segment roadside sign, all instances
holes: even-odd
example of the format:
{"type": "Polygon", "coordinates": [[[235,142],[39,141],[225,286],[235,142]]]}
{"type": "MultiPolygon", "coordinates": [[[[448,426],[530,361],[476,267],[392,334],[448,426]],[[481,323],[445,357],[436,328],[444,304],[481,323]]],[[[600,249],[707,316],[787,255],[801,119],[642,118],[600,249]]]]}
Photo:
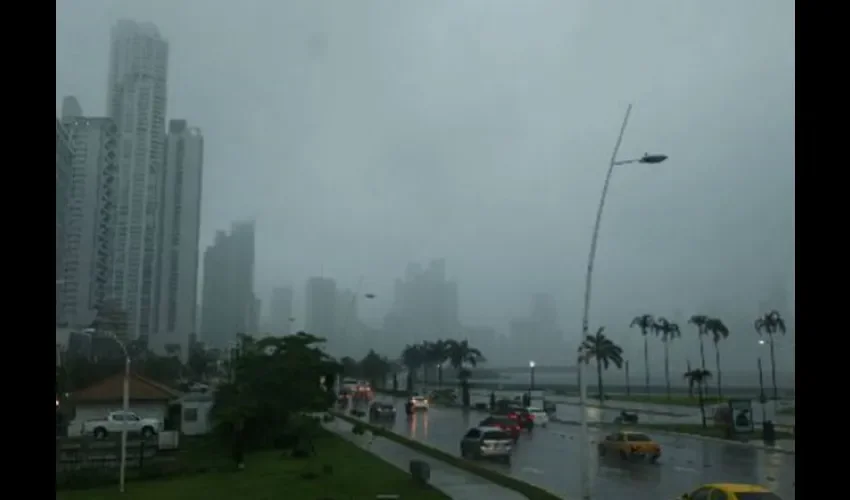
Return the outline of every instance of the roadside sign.
{"type": "Polygon", "coordinates": [[[733,429],[736,434],[741,434],[752,433],[755,431],[752,407],[752,401],[748,399],[730,399],[728,402],[730,411],[733,429]]]}

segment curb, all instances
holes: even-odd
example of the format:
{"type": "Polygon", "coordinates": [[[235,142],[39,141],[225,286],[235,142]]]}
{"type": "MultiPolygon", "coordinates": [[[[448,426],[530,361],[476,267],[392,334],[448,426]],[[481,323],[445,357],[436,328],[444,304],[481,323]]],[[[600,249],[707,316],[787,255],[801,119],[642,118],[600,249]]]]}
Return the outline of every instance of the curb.
{"type": "MultiPolygon", "coordinates": [[[[795,450],[772,447],[766,445],[746,442],[736,441],[713,437],[656,429],[652,429],[651,433],[684,438],[693,439],[732,445],[776,453],[781,453],[791,455],[796,455],[795,450]]],[[[581,424],[575,421],[555,419],[550,419],[550,421],[558,424],[576,426],[581,424]]],[[[600,429],[604,429],[612,424],[598,424],[590,423],[589,427],[600,429]]],[[[641,428],[638,423],[637,429],[641,428]]],[[[651,429],[643,429],[648,431],[651,429]]]]}

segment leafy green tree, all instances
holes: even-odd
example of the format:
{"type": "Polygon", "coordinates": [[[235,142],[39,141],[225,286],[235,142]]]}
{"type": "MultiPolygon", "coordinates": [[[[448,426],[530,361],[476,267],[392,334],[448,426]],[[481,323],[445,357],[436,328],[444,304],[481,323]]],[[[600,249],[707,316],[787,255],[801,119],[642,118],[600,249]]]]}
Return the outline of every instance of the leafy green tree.
{"type": "Polygon", "coordinates": [[[407,386],[406,390],[411,393],[414,389],[415,372],[424,365],[426,358],[421,345],[417,345],[407,345],[402,352],[401,357],[402,364],[407,368],[407,386]]]}
{"type": "Polygon", "coordinates": [[[641,333],[644,341],[645,380],[645,389],[647,394],[650,394],[650,375],[648,334],[653,333],[654,321],[653,316],[649,314],[643,314],[634,318],[630,324],[630,328],[637,327],[641,333]]]}
{"type": "Polygon", "coordinates": [[[441,339],[435,342],[423,342],[422,349],[427,360],[427,366],[436,369],[438,380],[438,385],[442,385],[442,364],[448,360],[448,353],[449,345],[446,341],[441,339]]]}
{"type": "Polygon", "coordinates": [[[702,369],[693,369],[686,372],[684,376],[688,381],[690,387],[697,386],[698,400],[700,409],[703,429],[707,427],[707,423],[704,400],[704,387],[712,375],[710,371],[702,369]]]}
{"type": "Polygon", "coordinates": [[[655,320],[653,327],[656,333],[661,339],[664,345],[664,362],[665,370],[666,392],[668,400],[671,399],[671,383],[670,376],[669,353],[669,346],[672,341],[682,336],[678,325],[670,322],[665,318],[660,317],[655,320]]]}
{"type": "Polygon", "coordinates": [[[460,341],[450,340],[446,340],[446,346],[447,360],[457,373],[460,383],[462,391],[462,403],[465,408],[470,406],[469,384],[468,380],[471,374],[470,370],[465,367],[468,366],[475,367],[480,363],[486,361],[481,351],[469,345],[467,340],[460,341]]]}
{"type": "Polygon", "coordinates": [[[374,350],[370,350],[368,354],[363,359],[359,364],[362,375],[369,381],[372,387],[379,387],[384,388],[387,374],[390,372],[390,363],[384,358],[377,354],[374,350]]]}
{"type": "Polygon", "coordinates": [[[599,395],[600,401],[604,401],[603,374],[603,367],[606,371],[612,363],[619,369],[623,366],[623,349],[604,335],[604,327],[600,327],[595,335],[587,335],[580,347],[584,363],[588,365],[591,359],[596,359],[599,395]]]}
{"type": "Polygon", "coordinates": [[[262,443],[279,442],[285,434],[292,418],[303,412],[324,410],[331,404],[332,396],[327,389],[328,376],[336,363],[317,346],[325,340],[302,332],[283,337],[268,337],[258,340],[246,335],[239,336],[239,346],[232,362],[232,379],[217,388],[212,414],[218,430],[228,436],[238,427],[247,444],[256,446],[262,443]]]}
{"type": "Polygon", "coordinates": [[[704,328],[707,335],[711,335],[715,349],[715,356],[717,379],[717,384],[718,398],[722,398],[722,382],[721,359],[719,347],[720,341],[728,338],[730,332],[724,323],[719,318],[709,318],[705,323],[704,328]]]}
{"type": "Polygon", "coordinates": [[[784,335],[786,332],[786,326],[784,320],[778,311],[773,310],[757,319],[754,324],[755,329],[759,336],[767,335],[770,352],[771,366],[771,374],[773,389],[773,396],[774,400],[778,400],[778,390],[776,378],[776,365],[775,360],[774,337],[779,334],[784,335]]]}

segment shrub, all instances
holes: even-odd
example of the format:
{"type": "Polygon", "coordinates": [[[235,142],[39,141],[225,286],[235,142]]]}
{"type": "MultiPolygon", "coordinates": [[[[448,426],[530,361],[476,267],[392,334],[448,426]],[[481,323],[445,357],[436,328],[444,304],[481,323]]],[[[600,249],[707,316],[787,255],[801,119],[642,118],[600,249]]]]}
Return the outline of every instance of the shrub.
{"type": "Polygon", "coordinates": [[[352,431],[355,435],[364,435],[366,430],[366,426],[362,423],[358,422],[353,426],[352,431]]]}
{"type": "Polygon", "coordinates": [[[336,419],[335,418],[332,414],[325,414],[324,416],[323,414],[322,420],[323,422],[328,423],[332,422],[336,419]]]}

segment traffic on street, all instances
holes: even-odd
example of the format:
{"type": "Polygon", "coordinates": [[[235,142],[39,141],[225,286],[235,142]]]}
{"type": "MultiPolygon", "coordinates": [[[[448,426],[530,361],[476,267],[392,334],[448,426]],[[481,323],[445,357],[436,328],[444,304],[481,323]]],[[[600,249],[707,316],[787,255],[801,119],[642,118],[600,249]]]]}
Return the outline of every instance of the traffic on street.
{"type": "MultiPolygon", "coordinates": [[[[771,452],[750,447],[686,437],[677,437],[662,434],[650,435],[661,447],[661,456],[657,463],[627,461],[609,454],[601,458],[596,447],[611,430],[591,429],[591,469],[594,480],[593,489],[598,498],[631,498],[637,500],[656,500],[660,498],[676,498],[702,484],[717,482],[752,483],[767,486],[785,500],[795,500],[795,455],[771,452]]],[[[580,493],[579,460],[579,427],[551,422],[546,428],[538,426],[531,432],[524,430],[515,446],[510,464],[480,462],[485,466],[569,498],[577,498],[580,493]]],[[[445,452],[460,456],[460,442],[465,433],[488,416],[488,412],[442,407],[433,404],[427,411],[418,411],[407,417],[404,411],[405,400],[379,396],[380,401],[392,401],[398,411],[395,421],[374,424],[384,426],[403,436],[426,443],[445,452]]]]}

